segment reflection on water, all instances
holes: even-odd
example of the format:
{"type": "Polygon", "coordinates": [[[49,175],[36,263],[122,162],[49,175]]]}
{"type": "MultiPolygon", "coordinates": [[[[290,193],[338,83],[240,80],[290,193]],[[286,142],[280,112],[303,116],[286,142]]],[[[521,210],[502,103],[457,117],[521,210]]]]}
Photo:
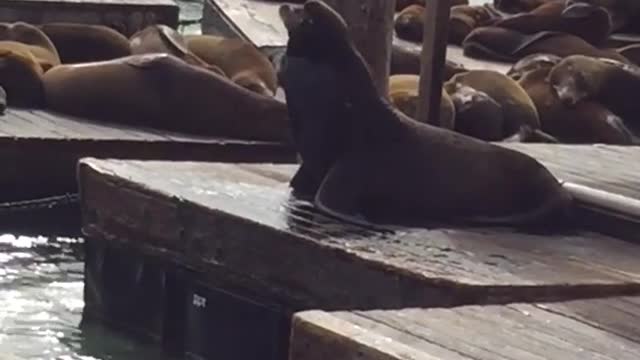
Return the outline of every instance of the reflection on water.
{"type": "Polygon", "coordinates": [[[83,304],[83,282],[82,239],[76,239],[16,236],[6,234],[0,236],[0,359],[5,360],[19,359],[94,360],[167,359],[154,350],[98,326],[80,326],[83,304]]]}

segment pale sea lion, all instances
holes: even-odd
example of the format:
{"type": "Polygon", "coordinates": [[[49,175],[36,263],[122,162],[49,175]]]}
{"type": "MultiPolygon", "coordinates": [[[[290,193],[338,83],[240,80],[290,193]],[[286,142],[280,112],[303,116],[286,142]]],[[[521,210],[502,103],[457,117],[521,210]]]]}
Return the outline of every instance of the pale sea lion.
{"type": "MultiPolygon", "coordinates": [[[[417,120],[419,101],[419,75],[407,74],[390,75],[389,82],[389,99],[394,106],[406,115],[417,120]]],[[[443,88],[440,105],[440,114],[438,124],[431,124],[444,128],[453,130],[454,126],[455,112],[453,103],[443,88]]]]}
{"type": "Polygon", "coordinates": [[[312,0],[305,2],[303,15],[281,7],[281,15],[289,33],[284,84],[293,118],[297,122],[293,133],[302,156],[302,166],[298,169],[322,178],[318,191],[310,194],[319,210],[348,221],[364,223],[424,224],[436,220],[482,224],[503,224],[527,226],[534,224],[562,223],[571,208],[571,197],[547,169],[534,159],[524,154],[450,131],[414,121],[393,109],[385,98],[378,93],[367,65],[350,38],[346,23],[338,14],[321,1],[312,0]],[[314,154],[329,161],[326,168],[309,168],[308,157],[314,154]],[[308,98],[315,98],[316,104],[332,108],[337,118],[324,117],[330,113],[309,103],[308,98]],[[326,146],[337,137],[338,149],[326,146]],[[320,130],[312,133],[307,132],[307,126],[320,130]],[[314,149],[307,141],[312,141],[320,147],[314,149]],[[316,73],[305,78],[297,75],[316,73]]]}
{"type": "Polygon", "coordinates": [[[37,108],[44,105],[44,95],[41,78],[43,73],[41,65],[30,50],[30,46],[22,43],[10,41],[0,41],[0,85],[6,92],[6,102],[11,106],[29,108],[37,108]]]}
{"type": "Polygon", "coordinates": [[[37,27],[23,22],[15,22],[13,23],[0,23],[0,41],[13,41],[23,43],[32,46],[31,52],[38,62],[45,72],[52,67],[60,64],[60,58],[56,48],[52,41],[48,38],[46,34],[37,27]]]}
{"type": "Polygon", "coordinates": [[[238,86],[221,76],[197,66],[191,65],[169,54],[145,54],[106,61],[73,65],[59,65],[45,74],[44,83],[48,107],[63,113],[107,122],[114,121],[131,125],[140,125],[211,136],[219,136],[253,140],[286,141],[290,138],[288,125],[286,105],[272,98],[259,95],[238,86]]]}
{"type": "Polygon", "coordinates": [[[504,139],[504,117],[501,105],[485,93],[472,88],[468,86],[457,83],[453,86],[445,87],[454,106],[455,110],[455,131],[479,139],[486,141],[498,141],[504,139]]]}
{"type": "Polygon", "coordinates": [[[233,82],[252,91],[266,95],[275,95],[278,85],[278,81],[275,68],[267,57],[257,48],[252,44],[241,39],[234,39],[208,35],[186,35],[185,39],[188,49],[209,64],[217,66],[222,69],[233,82]]]}
{"type": "Polygon", "coordinates": [[[106,26],[72,23],[57,22],[55,23],[46,23],[38,27],[48,36],[55,46],[59,54],[61,62],[67,64],[107,60],[109,60],[131,55],[131,50],[129,41],[125,36],[106,26]]]}

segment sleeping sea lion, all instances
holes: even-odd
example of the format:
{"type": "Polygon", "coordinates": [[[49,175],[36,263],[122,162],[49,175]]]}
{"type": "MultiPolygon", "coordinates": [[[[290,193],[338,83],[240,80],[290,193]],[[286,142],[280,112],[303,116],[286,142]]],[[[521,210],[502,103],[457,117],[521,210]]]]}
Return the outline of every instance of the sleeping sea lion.
{"type": "Polygon", "coordinates": [[[542,53],[536,53],[524,57],[518,61],[508,70],[507,75],[508,76],[517,81],[520,80],[525,73],[528,73],[541,68],[550,68],[560,62],[562,58],[558,56],[550,54],[542,53]]]}
{"type": "Polygon", "coordinates": [[[22,22],[15,22],[13,23],[0,23],[0,41],[13,41],[23,43],[31,46],[30,51],[45,72],[52,67],[60,64],[60,58],[55,46],[49,38],[38,27],[22,22]]]}
{"type": "Polygon", "coordinates": [[[465,39],[462,45],[464,54],[469,57],[500,61],[515,62],[528,55],[536,53],[547,53],[562,57],[570,56],[575,54],[597,57],[603,57],[629,63],[630,62],[614,50],[600,49],[595,47],[579,37],[567,33],[546,31],[528,35],[504,28],[493,26],[475,28],[465,39]]]}
{"type": "Polygon", "coordinates": [[[636,95],[640,92],[640,68],[635,65],[624,64],[620,62],[604,59],[576,55],[565,58],[554,67],[549,74],[549,80],[551,85],[556,91],[561,101],[568,106],[572,106],[581,101],[587,100],[599,103],[624,120],[629,127],[637,134],[640,130],[640,121],[637,116],[640,112],[640,103],[636,95]]]}
{"type": "Polygon", "coordinates": [[[132,54],[137,55],[159,53],[170,54],[181,59],[189,64],[202,67],[218,74],[227,76],[219,67],[208,64],[190,51],[183,36],[175,30],[168,26],[160,24],[153,24],[133,34],[130,38],[130,46],[132,54]]]}
{"type": "Polygon", "coordinates": [[[462,222],[477,224],[502,224],[526,226],[537,224],[563,223],[572,205],[571,197],[547,169],[530,156],[447,130],[414,121],[393,108],[375,86],[366,62],[355,47],[343,19],[325,3],[317,0],[309,0],[305,4],[301,15],[284,6],[280,12],[289,33],[284,85],[294,127],[294,139],[303,161],[297,173],[304,171],[308,179],[318,176],[322,179],[318,190],[308,194],[320,210],[348,221],[364,223],[424,224],[431,221],[462,222]],[[310,163],[307,159],[324,159],[326,167],[314,168],[317,162],[310,163]],[[338,146],[328,147],[332,141],[338,146]]]}
{"type": "Polygon", "coordinates": [[[267,57],[257,48],[252,44],[241,39],[234,39],[208,35],[186,35],[185,39],[188,49],[197,56],[209,64],[216,66],[223,70],[230,79],[239,85],[257,93],[274,96],[278,87],[278,81],[275,68],[267,57]]]}
{"type": "Polygon", "coordinates": [[[519,130],[521,126],[527,125],[535,129],[539,128],[540,124],[535,106],[527,94],[518,83],[504,74],[498,72],[487,70],[473,70],[468,72],[454,75],[444,86],[448,93],[454,92],[449,89],[455,87],[459,84],[464,85],[485,93],[497,102],[501,106],[503,113],[503,137],[511,136],[519,130]]]}
{"type": "Polygon", "coordinates": [[[63,113],[108,122],[115,121],[130,125],[139,125],[211,136],[219,136],[253,140],[286,141],[290,138],[286,105],[272,98],[253,93],[234,84],[226,78],[200,67],[189,64],[171,55],[157,53],[131,56],[107,61],[70,65],[60,65],[47,72],[43,78],[48,108],[63,113]]]}
{"type": "Polygon", "coordinates": [[[454,106],[455,112],[455,122],[454,130],[462,134],[486,141],[498,141],[504,139],[504,120],[502,108],[495,100],[485,93],[456,82],[455,86],[451,86],[445,87],[454,106]]]}
{"type": "Polygon", "coordinates": [[[58,22],[54,23],[46,23],[38,27],[48,36],[55,46],[59,54],[61,62],[67,64],[108,60],[114,59],[131,55],[131,50],[129,41],[125,36],[106,26],[71,23],[58,22]]]}
{"type": "Polygon", "coordinates": [[[32,46],[17,42],[11,41],[0,41],[0,85],[6,92],[6,101],[11,107],[38,108],[44,106],[44,93],[42,85],[42,78],[43,70],[41,65],[31,51],[32,46]]]}
{"type": "MultiPolygon", "coordinates": [[[[416,120],[418,115],[419,95],[419,75],[407,74],[390,75],[389,82],[389,99],[394,106],[406,115],[416,120]]],[[[455,112],[453,103],[443,88],[441,97],[439,123],[433,125],[452,130],[454,127],[455,112]]]]}

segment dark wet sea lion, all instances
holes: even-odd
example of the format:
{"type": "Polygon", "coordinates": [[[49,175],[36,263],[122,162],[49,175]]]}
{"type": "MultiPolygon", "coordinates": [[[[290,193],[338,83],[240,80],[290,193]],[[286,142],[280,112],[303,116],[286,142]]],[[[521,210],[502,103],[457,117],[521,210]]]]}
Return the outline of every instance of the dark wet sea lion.
{"type": "Polygon", "coordinates": [[[141,125],[208,136],[216,136],[255,140],[286,141],[290,138],[286,105],[272,98],[256,94],[238,86],[227,79],[203,68],[191,65],[171,55],[165,54],[146,54],[99,62],[71,65],[60,65],[47,72],[43,78],[48,108],[63,113],[108,122],[118,122],[130,125],[141,125]]]}
{"type": "Polygon", "coordinates": [[[625,64],[607,59],[601,59],[579,55],[575,55],[564,59],[553,67],[549,75],[550,84],[556,91],[561,101],[568,106],[572,106],[583,100],[594,101],[601,104],[624,120],[629,127],[635,132],[640,131],[640,121],[638,117],[640,113],[640,102],[637,97],[640,92],[640,68],[635,65],[625,64]]]}
{"type": "Polygon", "coordinates": [[[274,96],[278,86],[278,80],[274,67],[267,57],[257,48],[252,44],[241,39],[234,39],[208,35],[185,35],[185,39],[188,49],[207,63],[221,68],[232,81],[250,90],[261,94],[274,96]]]}
{"type": "Polygon", "coordinates": [[[555,55],[543,53],[536,53],[524,57],[518,61],[508,70],[507,75],[508,76],[517,81],[526,73],[542,68],[549,68],[560,62],[561,58],[555,55]]]}
{"type": "Polygon", "coordinates": [[[314,197],[316,206],[325,212],[349,221],[407,224],[421,224],[437,220],[489,224],[527,225],[562,223],[572,204],[571,197],[547,169],[534,159],[526,155],[457,133],[414,121],[395,110],[375,87],[366,62],[356,49],[348,33],[346,24],[337,13],[320,1],[305,2],[303,15],[281,9],[281,14],[289,32],[285,85],[290,106],[297,146],[301,146],[302,169],[307,165],[307,171],[323,179],[317,193],[307,194],[314,197]],[[328,161],[323,168],[308,168],[307,159],[314,154],[328,161]],[[309,102],[309,98],[333,110],[318,114],[318,109],[309,102]],[[307,132],[306,125],[315,128],[316,132],[307,132]],[[335,140],[339,147],[327,146],[335,140]],[[317,147],[310,146],[308,142],[312,140],[317,147]]]}
{"type": "Polygon", "coordinates": [[[493,3],[494,7],[500,11],[511,14],[518,13],[523,13],[531,11],[540,6],[550,1],[551,0],[494,0],[493,3]]]}
{"type": "Polygon", "coordinates": [[[32,46],[31,52],[45,72],[52,67],[60,64],[60,58],[55,46],[45,33],[35,26],[24,22],[15,22],[13,23],[0,23],[0,41],[13,41],[18,42],[32,46]]]}
{"type": "Polygon", "coordinates": [[[463,50],[465,55],[471,57],[498,61],[515,62],[528,55],[539,53],[547,53],[562,57],[566,57],[577,54],[596,57],[603,57],[629,63],[629,60],[613,50],[599,49],[574,35],[558,32],[544,32],[528,35],[504,28],[491,26],[477,28],[471,32],[463,42],[463,50]]]}
{"type": "Polygon", "coordinates": [[[511,136],[519,130],[521,126],[527,125],[535,129],[540,127],[537,111],[534,104],[526,93],[516,81],[501,73],[488,70],[473,70],[468,72],[455,75],[444,85],[448,92],[453,92],[448,89],[453,86],[455,88],[457,84],[464,85],[485,93],[501,105],[503,113],[504,128],[503,129],[503,137],[511,136]]]}
{"type": "Polygon", "coordinates": [[[454,105],[455,111],[455,123],[454,130],[462,134],[486,141],[498,141],[504,139],[504,120],[502,108],[495,100],[485,93],[461,84],[447,87],[448,94],[454,105]]]}
{"type": "Polygon", "coordinates": [[[0,41],[0,85],[6,92],[6,97],[5,101],[11,106],[27,108],[38,108],[44,106],[44,93],[42,85],[42,78],[43,70],[41,65],[31,51],[31,46],[22,43],[11,41],[0,41]]]}
{"type": "Polygon", "coordinates": [[[48,23],[38,26],[50,39],[58,50],[61,62],[67,64],[107,60],[109,60],[131,55],[131,51],[129,41],[125,36],[106,26],[59,22],[57,23],[48,23]]]}
{"type": "MultiPolygon", "coordinates": [[[[417,119],[419,102],[419,75],[407,74],[392,75],[389,79],[389,99],[394,106],[406,115],[413,119],[417,119]]],[[[454,106],[447,93],[443,89],[440,106],[440,115],[438,124],[432,124],[443,128],[450,129],[454,128],[455,111],[454,106]]]]}

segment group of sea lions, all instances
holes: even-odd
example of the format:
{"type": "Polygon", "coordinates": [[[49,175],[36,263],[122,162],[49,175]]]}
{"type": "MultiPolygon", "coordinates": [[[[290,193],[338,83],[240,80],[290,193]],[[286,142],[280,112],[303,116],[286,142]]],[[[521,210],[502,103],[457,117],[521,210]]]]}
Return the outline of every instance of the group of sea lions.
{"type": "Polygon", "coordinates": [[[286,104],[274,98],[278,85],[276,73],[269,59],[253,45],[243,40],[204,35],[182,35],[166,25],[151,25],[128,37],[106,26],[71,23],[50,23],[39,25],[16,22],[12,23],[0,23],[0,89],[0,107],[44,108],[66,114],[94,120],[147,126],[204,135],[256,140],[288,142],[290,137],[286,104]]]}
{"type": "MultiPolygon", "coordinates": [[[[494,0],[492,5],[473,6],[452,3],[449,31],[449,43],[462,45],[467,56],[515,62],[507,74],[485,70],[469,70],[457,65],[454,72],[446,71],[441,111],[440,126],[488,141],[558,142],[565,143],[600,143],[622,145],[638,145],[638,127],[636,117],[640,110],[632,96],[640,91],[640,44],[625,44],[613,49],[610,39],[614,31],[633,31],[633,19],[640,20],[640,0],[494,0]]],[[[413,41],[421,41],[423,31],[424,5],[411,4],[401,9],[395,20],[396,35],[413,41]]],[[[390,81],[390,96],[392,103],[407,115],[416,117],[418,82],[412,79],[413,89],[408,89],[407,74],[395,74],[390,81]]]]}

